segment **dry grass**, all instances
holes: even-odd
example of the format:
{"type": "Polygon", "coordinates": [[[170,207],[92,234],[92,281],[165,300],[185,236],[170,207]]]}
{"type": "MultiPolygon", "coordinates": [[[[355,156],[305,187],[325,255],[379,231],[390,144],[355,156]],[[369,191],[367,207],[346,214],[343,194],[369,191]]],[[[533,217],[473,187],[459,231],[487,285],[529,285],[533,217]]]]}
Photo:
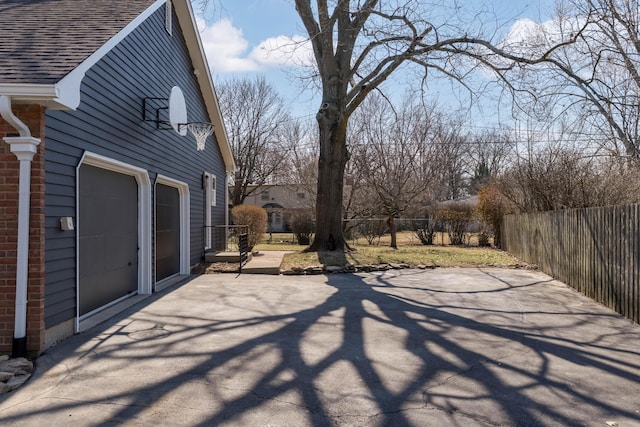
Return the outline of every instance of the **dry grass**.
{"type": "Polygon", "coordinates": [[[439,232],[435,239],[435,245],[429,246],[421,245],[414,234],[407,232],[398,233],[398,243],[399,249],[395,250],[389,247],[390,239],[388,235],[381,237],[379,245],[368,245],[365,239],[353,240],[349,242],[354,250],[349,253],[302,253],[305,247],[293,243],[293,234],[274,234],[270,243],[264,240],[254,249],[259,250],[283,250],[296,252],[285,255],[282,267],[285,270],[323,265],[334,265],[341,266],[346,264],[359,265],[372,265],[394,263],[403,263],[412,266],[432,266],[449,267],[458,266],[463,267],[496,266],[514,267],[523,263],[505,252],[491,248],[477,248],[477,236],[471,236],[470,245],[462,247],[456,246],[449,246],[447,235],[439,232]]]}
{"type": "MultiPolygon", "coordinates": [[[[421,245],[416,237],[408,232],[398,233],[398,243],[399,249],[395,250],[389,247],[389,236],[383,236],[378,245],[368,245],[364,239],[348,242],[354,250],[348,253],[334,252],[307,253],[303,252],[306,246],[296,244],[292,233],[274,233],[268,242],[269,235],[265,234],[264,239],[253,249],[259,251],[275,250],[292,252],[285,255],[282,266],[282,270],[289,270],[297,268],[303,269],[312,266],[343,266],[347,264],[357,265],[402,264],[407,264],[413,267],[421,266],[434,267],[470,267],[493,266],[514,267],[524,265],[521,261],[507,253],[493,248],[483,248],[477,247],[477,236],[471,237],[469,246],[449,246],[446,234],[438,234],[435,239],[435,245],[427,246],[421,245]]],[[[227,271],[223,268],[215,268],[209,267],[216,271],[227,271]]]]}
{"type": "Polygon", "coordinates": [[[348,263],[354,265],[371,265],[395,263],[403,263],[411,266],[464,267],[495,266],[514,267],[523,263],[506,252],[490,248],[441,246],[435,245],[433,246],[413,246],[401,247],[396,250],[388,247],[376,246],[357,246],[351,253],[338,253],[334,252],[322,253],[310,253],[296,252],[285,255],[282,266],[282,270],[320,265],[344,265],[348,263]]]}

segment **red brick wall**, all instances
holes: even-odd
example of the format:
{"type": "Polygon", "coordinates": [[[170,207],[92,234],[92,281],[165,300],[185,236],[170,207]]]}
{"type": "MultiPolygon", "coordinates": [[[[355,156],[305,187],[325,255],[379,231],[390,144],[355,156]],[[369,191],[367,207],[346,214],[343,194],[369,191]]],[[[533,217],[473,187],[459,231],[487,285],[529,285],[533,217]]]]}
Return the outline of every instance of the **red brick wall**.
{"type": "MultiPolygon", "coordinates": [[[[42,140],[32,163],[31,176],[30,235],[27,322],[27,350],[34,355],[44,350],[44,306],[45,284],[44,234],[45,230],[44,215],[45,184],[44,155],[44,107],[36,105],[13,105],[13,112],[22,121],[29,126],[33,136],[42,140]]],[[[15,291],[17,240],[18,206],[19,162],[14,154],[10,152],[10,147],[1,139],[7,136],[18,136],[16,130],[0,118],[0,354],[11,353],[15,318],[15,291]]]]}

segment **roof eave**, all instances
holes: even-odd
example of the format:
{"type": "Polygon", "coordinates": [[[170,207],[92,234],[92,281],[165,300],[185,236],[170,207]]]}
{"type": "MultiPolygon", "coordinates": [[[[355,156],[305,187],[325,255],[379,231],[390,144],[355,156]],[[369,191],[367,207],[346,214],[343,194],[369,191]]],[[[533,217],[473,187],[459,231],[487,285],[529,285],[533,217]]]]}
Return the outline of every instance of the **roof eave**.
{"type": "Polygon", "coordinates": [[[60,98],[60,88],[55,84],[7,83],[0,83],[0,95],[5,95],[11,98],[13,103],[24,104],[35,104],[42,105],[48,108],[55,109],[64,109],[68,108],[60,98]]]}

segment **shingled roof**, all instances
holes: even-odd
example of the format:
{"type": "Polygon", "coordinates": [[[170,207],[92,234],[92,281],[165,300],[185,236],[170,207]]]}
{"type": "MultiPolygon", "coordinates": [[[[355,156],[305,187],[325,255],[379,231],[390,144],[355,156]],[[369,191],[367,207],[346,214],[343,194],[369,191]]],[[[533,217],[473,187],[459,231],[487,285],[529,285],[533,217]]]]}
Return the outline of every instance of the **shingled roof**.
{"type": "Polygon", "coordinates": [[[50,84],[58,82],[145,10],[154,3],[154,0],[0,0],[0,83],[17,84],[25,83],[50,84]]]}
{"type": "MultiPolygon", "coordinates": [[[[80,87],[86,71],[98,61],[143,21],[165,4],[165,0],[0,0],[0,96],[9,98],[11,103],[36,103],[50,109],[75,109],[80,105],[81,97],[80,87]]],[[[215,128],[215,133],[224,161],[227,174],[233,174],[235,166],[206,58],[203,50],[190,0],[173,0],[172,4],[185,40],[211,121],[215,128]]]]}

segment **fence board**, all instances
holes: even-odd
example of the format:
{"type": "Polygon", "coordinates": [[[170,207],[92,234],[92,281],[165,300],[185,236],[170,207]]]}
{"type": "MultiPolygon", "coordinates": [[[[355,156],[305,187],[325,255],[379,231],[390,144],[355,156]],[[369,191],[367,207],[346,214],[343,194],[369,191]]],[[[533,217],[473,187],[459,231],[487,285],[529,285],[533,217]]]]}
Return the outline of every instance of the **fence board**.
{"type": "Polygon", "coordinates": [[[573,287],[578,291],[615,310],[624,316],[636,322],[640,321],[640,204],[626,206],[604,207],[511,215],[505,217],[503,223],[503,248],[522,260],[539,266],[541,270],[573,287]]]}

